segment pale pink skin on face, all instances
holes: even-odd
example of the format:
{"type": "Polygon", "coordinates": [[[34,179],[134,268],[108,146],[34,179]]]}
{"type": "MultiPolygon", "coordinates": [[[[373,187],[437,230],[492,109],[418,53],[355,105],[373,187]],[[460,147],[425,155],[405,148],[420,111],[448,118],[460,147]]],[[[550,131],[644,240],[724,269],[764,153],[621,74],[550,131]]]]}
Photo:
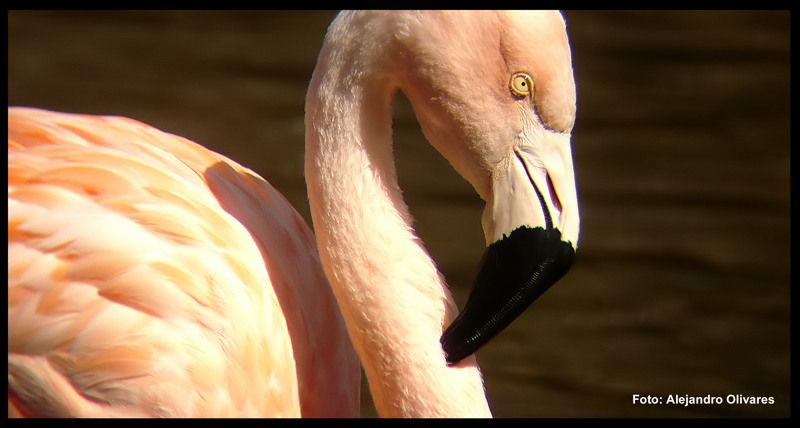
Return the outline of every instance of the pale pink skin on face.
{"type": "Polygon", "coordinates": [[[487,202],[483,221],[488,243],[520,224],[541,224],[542,207],[532,199],[530,179],[540,188],[553,181],[547,203],[565,234],[576,246],[578,221],[568,137],[575,117],[575,91],[564,21],[558,12],[440,11],[342,12],[329,29],[306,98],[306,177],[316,237],[281,194],[255,173],[192,142],[129,119],[62,114],[33,109],[9,108],[9,219],[9,405],[9,416],[357,416],[359,409],[360,361],[366,372],[376,408],[381,416],[413,417],[492,416],[474,355],[447,366],[439,339],[458,311],[445,281],[413,229],[413,221],[398,186],[392,153],[391,98],[400,90],[410,99],[426,137],[487,202]],[[533,96],[517,98],[508,90],[511,74],[522,71],[533,76],[533,96]],[[522,177],[524,165],[535,172],[522,177]]]}

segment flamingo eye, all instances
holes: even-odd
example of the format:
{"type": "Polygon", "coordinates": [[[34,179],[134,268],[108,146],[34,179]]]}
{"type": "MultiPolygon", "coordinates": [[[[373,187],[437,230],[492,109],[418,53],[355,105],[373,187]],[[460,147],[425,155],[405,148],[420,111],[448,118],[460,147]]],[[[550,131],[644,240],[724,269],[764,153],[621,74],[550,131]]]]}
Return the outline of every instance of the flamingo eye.
{"type": "Polygon", "coordinates": [[[520,98],[524,98],[532,95],[533,91],[533,82],[532,78],[530,74],[526,72],[518,72],[511,75],[510,85],[510,89],[513,95],[520,98]]]}

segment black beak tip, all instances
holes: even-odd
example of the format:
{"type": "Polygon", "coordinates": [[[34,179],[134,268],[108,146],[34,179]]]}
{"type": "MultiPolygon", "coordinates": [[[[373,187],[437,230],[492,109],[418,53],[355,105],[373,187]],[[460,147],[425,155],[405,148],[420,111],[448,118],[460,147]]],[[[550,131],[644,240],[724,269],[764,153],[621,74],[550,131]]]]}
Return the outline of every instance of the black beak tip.
{"type": "Polygon", "coordinates": [[[454,350],[448,351],[446,346],[443,345],[446,363],[451,366],[458,364],[462,360],[468,356],[474,352],[457,352],[454,350]]]}
{"type": "Polygon", "coordinates": [[[452,330],[448,329],[442,336],[440,340],[447,364],[452,365],[456,364],[464,358],[471,353],[465,353],[454,346],[454,342],[451,336],[447,334],[452,330]]]}
{"type": "Polygon", "coordinates": [[[522,226],[487,248],[482,260],[480,270],[466,305],[461,313],[445,331],[440,339],[447,363],[452,365],[478,350],[484,344],[500,332],[522,313],[531,304],[568,271],[576,254],[572,244],[561,240],[561,233],[556,229],[531,228],[522,226]]]}

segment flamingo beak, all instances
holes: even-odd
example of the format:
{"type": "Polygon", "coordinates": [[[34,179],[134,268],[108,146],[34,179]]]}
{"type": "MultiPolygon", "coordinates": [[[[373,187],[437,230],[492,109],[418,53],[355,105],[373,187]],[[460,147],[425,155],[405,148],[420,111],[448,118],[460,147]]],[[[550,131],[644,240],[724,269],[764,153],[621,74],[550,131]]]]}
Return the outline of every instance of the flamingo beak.
{"type": "Polygon", "coordinates": [[[544,131],[533,145],[524,141],[515,148],[513,156],[495,172],[492,193],[487,201],[482,220],[487,243],[480,269],[464,309],[444,332],[440,340],[448,363],[453,365],[476,351],[506,327],[568,271],[572,264],[577,247],[579,223],[577,199],[568,134],[544,131]]]}

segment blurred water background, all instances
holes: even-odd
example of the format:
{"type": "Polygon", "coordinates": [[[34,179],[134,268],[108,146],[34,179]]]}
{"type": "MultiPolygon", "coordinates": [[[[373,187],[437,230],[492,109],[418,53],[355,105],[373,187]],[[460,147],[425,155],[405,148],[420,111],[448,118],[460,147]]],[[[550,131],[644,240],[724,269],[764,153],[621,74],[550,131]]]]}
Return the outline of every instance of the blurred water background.
{"type": "MultiPolygon", "coordinates": [[[[578,90],[578,116],[572,139],[582,219],[581,244],[573,270],[502,334],[478,353],[492,409],[497,417],[786,416],[789,412],[789,232],[790,228],[789,55],[790,20],[788,11],[709,11],[703,12],[565,11],[578,90]],[[775,397],[774,405],[633,405],[632,394],[746,395],[775,397]]],[[[303,105],[306,86],[332,12],[238,11],[179,12],[9,11],[8,16],[8,104],[73,112],[129,116],[201,143],[261,173],[310,221],[303,174],[303,105]]],[[[406,101],[399,96],[395,121],[395,148],[401,185],[416,220],[418,231],[463,306],[484,246],[480,222],[482,203],[470,188],[425,141],[406,101]]],[[[362,413],[375,415],[365,383],[362,413]]]]}

